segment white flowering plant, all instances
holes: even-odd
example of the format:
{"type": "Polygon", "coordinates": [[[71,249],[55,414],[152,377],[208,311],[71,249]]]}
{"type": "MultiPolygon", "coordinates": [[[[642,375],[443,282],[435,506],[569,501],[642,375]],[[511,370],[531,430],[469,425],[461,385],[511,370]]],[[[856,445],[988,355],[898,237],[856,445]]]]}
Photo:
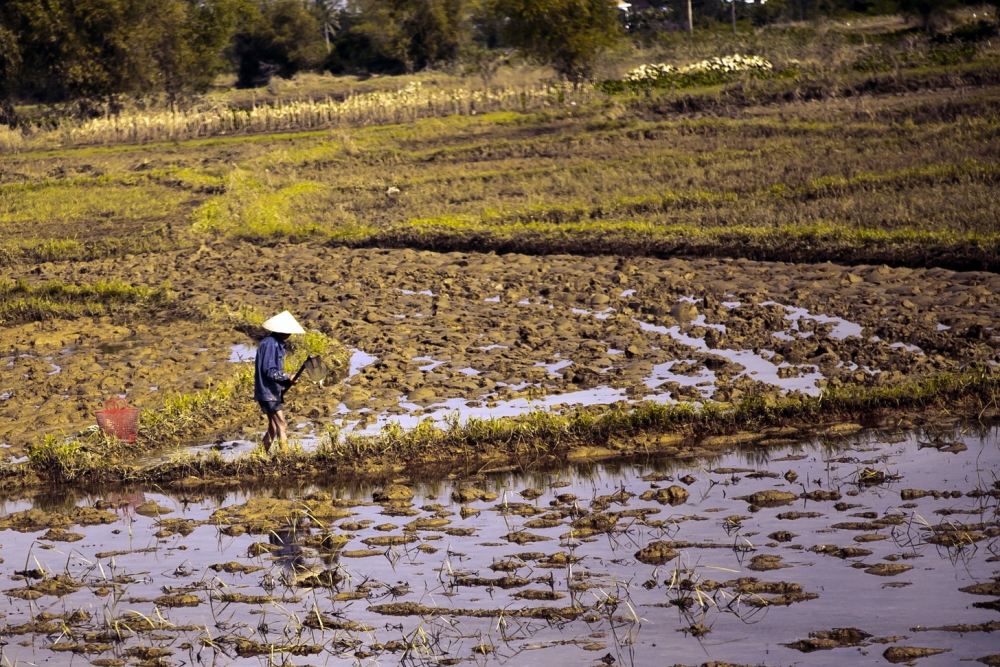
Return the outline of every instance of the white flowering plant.
{"type": "Polygon", "coordinates": [[[652,87],[674,87],[681,88],[699,85],[716,85],[733,79],[742,74],[761,77],[768,77],[774,70],[773,64],[760,56],[735,54],[721,57],[715,57],[679,67],[667,63],[651,64],[644,64],[628,72],[622,79],[604,81],[597,86],[605,92],[613,93],[652,87]]]}

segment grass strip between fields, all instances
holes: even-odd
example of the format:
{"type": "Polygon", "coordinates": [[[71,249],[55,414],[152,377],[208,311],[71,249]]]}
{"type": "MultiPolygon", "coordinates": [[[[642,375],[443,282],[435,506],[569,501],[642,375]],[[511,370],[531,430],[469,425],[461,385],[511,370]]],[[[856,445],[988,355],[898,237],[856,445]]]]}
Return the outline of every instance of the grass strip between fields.
{"type": "Polygon", "coordinates": [[[945,230],[883,230],[828,224],[777,227],[661,225],[639,222],[586,222],[572,223],[522,222],[491,224],[476,219],[440,218],[413,220],[383,229],[363,226],[343,227],[331,231],[316,229],[241,229],[232,235],[254,243],[315,240],[352,247],[409,248],[437,251],[520,253],[536,255],[563,254],[671,257],[680,255],[743,258],[761,261],[832,262],[847,264],[881,264],[945,268],[962,271],[969,270],[1000,271],[1000,233],[986,234],[945,230]]]}
{"type": "Polygon", "coordinates": [[[520,416],[484,420],[452,421],[443,428],[426,421],[408,431],[393,423],[376,435],[341,435],[333,428],[316,451],[306,452],[294,447],[290,452],[268,457],[258,450],[227,460],[218,454],[180,454],[168,462],[141,468],[129,463],[130,458],[161,443],[157,440],[193,423],[199,425],[203,434],[211,432],[217,418],[225,417],[230,424],[249,408],[249,370],[242,371],[230,382],[187,397],[178,397],[158,412],[145,411],[142,416],[143,436],[132,446],[97,433],[85,439],[61,439],[52,435],[29,449],[28,462],[0,468],[0,489],[9,494],[41,483],[166,483],[191,478],[233,484],[272,478],[293,479],[346,473],[376,475],[393,468],[416,469],[423,466],[454,467],[534,453],[563,453],[576,447],[602,445],[621,438],[672,431],[695,437],[791,424],[805,424],[848,418],[856,419],[888,411],[926,408],[938,404],[953,409],[960,401],[977,416],[1000,409],[1000,379],[992,368],[977,368],[957,374],[943,374],[890,387],[828,387],[818,398],[799,395],[772,400],[750,394],[737,405],[710,403],[704,405],[643,403],[628,409],[613,407],[599,413],[586,410],[563,413],[536,411],[520,416]]]}
{"type": "Polygon", "coordinates": [[[32,287],[23,278],[16,281],[0,279],[0,324],[6,325],[59,318],[93,317],[111,314],[131,313],[166,307],[175,299],[168,283],[159,287],[136,286],[118,280],[100,281],[86,285],[72,285],[57,281],[49,281],[32,287]]]}

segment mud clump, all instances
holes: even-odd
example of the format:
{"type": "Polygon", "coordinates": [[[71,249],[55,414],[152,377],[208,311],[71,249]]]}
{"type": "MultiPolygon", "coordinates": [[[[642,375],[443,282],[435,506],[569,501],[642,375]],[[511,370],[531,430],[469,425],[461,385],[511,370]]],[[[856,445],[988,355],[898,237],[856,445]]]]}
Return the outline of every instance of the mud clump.
{"type": "Polygon", "coordinates": [[[311,521],[316,521],[326,524],[350,516],[349,511],[334,504],[328,500],[312,499],[291,500],[262,497],[256,497],[243,504],[224,507],[214,512],[210,517],[210,523],[221,526],[241,526],[244,531],[252,535],[266,535],[286,526],[297,524],[307,525],[311,521]]]}
{"type": "Polygon", "coordinates": [[[384,547],[399,546],[419,541],[418,537],[410,535],[393,535],[389,536],[374,536],[361,540],[363,544],[372,547],[384,547]]]}
{"type": "Polygon", "coordinates": [[[938,631],[964,633],[975,632],[984,632],[988,633],[1000,631],[1000,621],[989,621],[979,624],[961,624],[945,626],[926,627],[918,626],[910,629],[911,632],[919,632],[938,631]]]}
{"type": "Polygon", "coordinates": [[[792,567],[782,562],[782,557],[778,555],[764,554],[752,556],[750,563],[746,567],[752,571],[768,571],[792,567]]]}
{"type": "Polygon", "coordinates": [[[173,513],[173,509],[159,506],[155,500],[149,500],[135,507],[135,513],[142,516],[153,517],[157,517],[166,514],[173,513]]]}
{"type": "Polygon", "coordinates": [[[474,487],[464,487],[452,493],[452,500],[459,503],[468,503],[482,500],[485,501],[491,501],[496,500],[499,496],[495,493],[490,492],[474,487]]]}
{"type": "Polygon", "coordinates": [[[872,575],[889,577],[898,575],[913,569],[913,566],[893,563],[880,563],[864,569],[864,572],[872,575]]]}
{"type": "Polygon", "coordinates": [[[236,573],[243,574],[247,574],[262,570],[264,567],[253,565],[246,565],[236,562],[228,562],[223,564],[214,564],[209,566],[210,569],[216,572],[224,572],[232,574],[236,573]]]}
{"type": "Polygon", "coordinates": [[[125,650],[124,655],[135,658],[142,661],[152,661],[172,656],[174,652],[168,649],[149,646],[139,646],[130,648],[125,650]]]}
{"type": "Polygon", "coordinates": [[[679,553],[673,549],[665,542],[653,542],[635,553],[634,556],[638,561],[648,565],[661,565],[678,557],[679,553]]]}
{"type": "Polygon", "coordinates": [[[792,541],[797,535],[789,531],[777,531],[772,533],[767,536],[773,540],[780,543],[786,543],[792,541]]]}
{"type": "Polygon", "coordinates": [[[517,593],[514,597],[519,600],[550,601],[560,600],[566,597],[565,593],[549,590],[540,590],[528,589],[517,593]]]}
{"type": "Polygon", "coordinates": [[[8,596],[27,600],[34,600],[44,596],[51,596],[60,597],[73,594],[83,588],[83,583],[78,581],[67,575],[57,575],[52,577],[47,577],[36,583],[21,588],[9,589],[3,592],[8,596]]]}
{"type": "Polygon", "coordinates": [[[423,617],[444,616],[463,616],[479,618],[509,617],[556,621],[563,620],[573,620],[585,614],[588,610],[582,607],[537,607],[518,609],[468,609],[447,607],[443,608],[429,607],[414,602],[397,602],[368,606],[368,611],[382,615],[399,616],[419,616],[423,617]]]}
{"type": "Polygon", "coordinates": [[[809,632],[809,638],[783,645],[805,653],[821,650],[828,650],[840,647],[860,646],[873,635],[856,628],[836,628],[829,631],[809,632]]]}
{"type": "Polygon", "coordinates": [[[68,542],[76,542],[81,540],[85,537],[82,533],[69,532],[61,528],[51,528],[42,536],[38,539],[50,541],[68,542]]]}
{"type": "Polygon", "coordinates": [[[904,489],[900,492],[901,500],[907,501],[916,500],[929,496],[935,499],[959,498],[963,495],[961,491],[951,491],[941,492],[934,490],[904,489]]]}
{"type": "Polygon", "coordinates": [[[736,499],[745,501],[750,504],[752,510],[755,508],[761,508],[776,507],[788,505],[799,499],[799,496],[793,493],[775,490],[758,491],[750,495],[737,497],[736,499]]]}
{"type": "Polygon", "coordinates": [[[662,505],[667,505],[676,506],[685,503],[688,499],[690,495],[688,491],[677,485],[672,485],[665,489],[650,490],[641,494],[640,498],[645,501],[654,500],[662,505]]]}
{"type": "Polygon", "coordinates": [[[202,601],[200,597],[192,594],[170,594],[157,597],[154,601],[155,604],[166,607],[197,607],[202,601]]]}
{"type": "Polygon", "coordinates": [[[154,525],[160,529],[154,536],[159,538],[163,538],[178,534],[185,536],[190,535],[201,522],[199,522],[183,519],[166,519],[157,521],[154,525]]]}
{"type": "Polygon", "coordinates": [[[411,488],[400,484],[391,484],[373,493],[373,502],[380,503],[398,501],[409,501],[413,499],[414,493],[411,488]]]}
{"type": "Polygon", "coordinates": [[[976,595],[981,595],[1000,596],[1000,579],[989,583],[981,583],[959,588],[959,591],[976,595]]]}
{"type": "Polygon", "coordinates": [[[311,629],[324,630],[364,631],[367,628],[357,623],[352,621],[332,618],[321,614],[315,608],[307,614],[302,622],[303,626],[311,629]]]}
{"type": "Polygon", "coordinates": [[[322,650],[322,646],[304,644],[300,645],[261,644],[250,639],[238,636],[233,642],[235,651],[238,656],[244,658],[269,655],[276,655],[284,653],[296,656],[305,656],[319,654],[322,650]]]}
{"type": "Polygon", "coordinates": [[[612,513],[596,513],[574,520],[570,525],[576,529],[588,529],[594,531],[595,534],[600,533],[606,533],[614,530],[621,515],[612,513]]]}
{"type": "Polygon", "coordinates": [[[950,649],[941,649],[897,646],[893,646],[885,650],[883,657],[889,662],[893,664],[907,663],[920,658],[941,654],[950,651],[950,649]]]}
{"type": "Polygon", "coordinates": [[[247,550],[247,555],[250,557],[257,557],[278,551],[281,547],[269,543],[259,542],[255,542],[250,545],[247,550]]]}
{"type": "Polygon", "coordinates": [[[793,511],[791,512],[777,513],[776,518],[780,520],[796,520],[806,518],[818,518],[822,516],[822,513],[816,512],[807,512],[793,511]]]}
{"type": "Polygon", "coordinates": [[[817,545],[809,549],[809,551],[828,555],[843,559],[863,557],[869,556],[873,553],[871,550],[858,547],[837,547],[833,545],[817,545]]]}
{"type": "Polygon", "coordinates": [[[538,535],[524,531],[514,531],[502,537],[507,541],[520,545],[523,545],[528,543],[553,540],[553,538],[546,536],[538,535]]]}
{"type": "Polygon", "coordinates": [[[800,494],[799,498],[815,501],[838,501],[843,497],[840,493],[836,491],[815,490],[815,491],[800,494]]]}
{"type": "Polygon", "coordinates": [[[469,576],[471,577],[455,577],[454,584],[459,586],[476,587],[495,587],[503,589],[521,588],[529,584],[529,580],[524,578],[513,576],[507,576],[496,578],[469,576]]]}
{"type": "Polygon", "coordinates": [[[38,509],[32,509],[8,514],[0,518],[0,530],[15,530],[22,533],[38,531],[53,528],[65,528],[75,525],[85,526],[110,524],[118,521],[119,517],[104,510],[88,507],[77,507],[67,513],[49,512],[38,509]]]}

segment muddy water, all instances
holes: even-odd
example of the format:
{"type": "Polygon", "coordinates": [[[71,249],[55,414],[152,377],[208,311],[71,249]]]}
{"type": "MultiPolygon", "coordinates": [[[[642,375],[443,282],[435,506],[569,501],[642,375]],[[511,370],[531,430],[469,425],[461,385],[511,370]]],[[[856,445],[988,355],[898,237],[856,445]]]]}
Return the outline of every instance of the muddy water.
{"type": "MultiPolygon", "coordinates": [[[[15,523],[26,532],[0,531],[3,664],[65,664],[75,652],[100,665],[159,658],[163,663],[260,664],[452,664],[593,665],[609,654],[616,664],[700,664],[710,660],[769,665],[889,664],[883,653],[908,646],[949,651],[919,659],[918,665],[950,665],[998,652],[995,633],[915,629],[999,621],[996,595],[961,592],[964,587],[996,588],[1000,534],[995,490],[1000,458],[1000,429],[982,433],[899,434],[878,432],[735,453],[710,460],[654,460],[596,463],[551,472],[507,473],[409,485],[410,500],[372,502],[379,489],[349,485],[217,496],[191,492],[170,496],[152,489],[7,503],[0,511],[0,527],[15,523]],[[836,628],[857,628],[836,640],[809,635],[836,628]]],[[[387,487],[383,491],[406,499],[407,488],[387,487]]]]}
{"type": "MultiPolygon", "coordinates": [[[[176,312],[203,314],[185,323],[171,317],[122,322],[108,318],[45,321],[0,328],[0,443],[10,459],[23,456],[25,447],[45,434],[74,433],[87,427],[105,399],[124,394],[136,407],[158,408],[170,394],[186,393],[227,380],[253,352],[254,341],[213,316],[250,307],[262,315],[289,308],[307,328],[317,329],[362,353],[347,382],[293,390],[287,406],[293,421],[321,428],[339,419],[344,430],[372,431],[394,419],[405,426],[422,420],[524,413],[533,407],[556,408],[654,400],[665,402],[737,402],[749,393],[771,398],[796,392],[816,395],[825,386],[892,386],[999,360],[995,324],[1000,318],[1000,276],[990,273],[825,264],[809,265],[744,261],[417,252],[408,250],[352,249],[297,244],[270,248],[229,244],[211,251],[164,253],[133,258],[45,264],[32,269],[32,281],[60,280],[73,284],[114,279],[140,284],[169,279],[177,291],[176,312]]],[[[251,440],[259,436],[263,420],[210,436],[251,440]]]]}

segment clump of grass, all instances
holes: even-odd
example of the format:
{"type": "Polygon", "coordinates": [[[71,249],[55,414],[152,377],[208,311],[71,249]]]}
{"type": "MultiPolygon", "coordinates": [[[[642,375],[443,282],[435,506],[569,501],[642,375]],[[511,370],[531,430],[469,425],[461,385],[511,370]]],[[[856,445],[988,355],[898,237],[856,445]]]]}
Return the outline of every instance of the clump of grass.
{"type": "Polygon", "coordinates": [[[84,437],[68,438],[52,434],[45,436],[42,442],[29,445],[26,451],[29,469],[42,478],[63,482],[72,482],[84,479],[98,481],[102,476],[102,471],[113,465],[119,464],[131,449],[130,445],[100,431],[96,431],[84,437]]]}
{"type": "Polygon", "coordinates": [[[155,287],[133,285],[117,280],[80,285],[67,284],[60,281],[50,281],[33,286],[23,279],[15,281],[0,279],[0,323],[18,323],[59,318],[73,318],[83,316],[100,316],[108,314],[136,313],[153,309],[161,309],[172,303],[175,297],[168,283],[155,287]]]}
{"type": "Polygon", "coordinates": [[[84,242],[74,239],[33,239],[0,243],[0,266],[7,266],[23,262],[85,261],[109,257],[119,257],[129,253],[157,252],[176,249],[181,246],[178,241],[167,238],[161,230],[150,234],[146,233],[122,237],[108,237],[84,242]]]}
{"type": "Polygon", "coordinates": [[[253,369],[245,366],[230,379],[199,391],[170,395],[161,409],[145,409],[140,414],[139,436],[136,441],[141,447],[162,446],[167,442],[176,441],[191,435],[219,430],[221,419],[249,411],[252,406],[253,382],[253,369]]]}
{"type": "Polygon", "coordinates": [[[296,199],[318,192],[319,184],[308,182],[300,182],[281,188],[272,187],[265,181],[251,177],[245,170],[236,169],[230,174],[225,196],[213,198],[201,205],[192,215],[193,229],[198,232],[223,233],[232,236],[253,241],[278,238],[293,240],[307,239],[321,230],[316,224],[295,222],[288,212],[296,199]]]}

